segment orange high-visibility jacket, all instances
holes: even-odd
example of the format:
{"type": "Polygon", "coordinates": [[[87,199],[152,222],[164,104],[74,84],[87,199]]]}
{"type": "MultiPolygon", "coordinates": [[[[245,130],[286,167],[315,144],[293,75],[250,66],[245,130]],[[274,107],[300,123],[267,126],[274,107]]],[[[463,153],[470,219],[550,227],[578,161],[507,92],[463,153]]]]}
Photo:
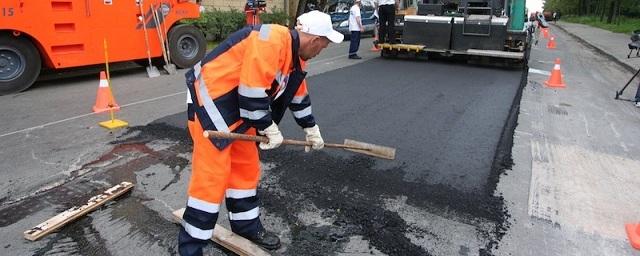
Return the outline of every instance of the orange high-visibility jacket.
{"type": "MultiPolygon", "coordinates": [[[[295,84],[288,84],[290,74],[294,73],[295,64],[302,62],[297,55],[298,41],[297,32],[280,25],[267,24],[246,27],[234,33],[230,37],[209,53],[185,75],[188,87],[189,119],[193,121],[193,115],[197,115],[201,126],[206,130],[215,130],[229,132],[244,133],[250,126],[262,130],[274,122],[279,123],[282,114],[273,111],[283,112],[282,107],[272,105],[280,96],[291,94],[292,98],[285,103],[292,112],[297,123],[304,128],[315,126],[305,79],[295,84]],[[293,60],[298,57],[298,62],[293,60]]],[[[224,149],[232,141],[221,139],[211,139],[217,149],[224,149]]]]}

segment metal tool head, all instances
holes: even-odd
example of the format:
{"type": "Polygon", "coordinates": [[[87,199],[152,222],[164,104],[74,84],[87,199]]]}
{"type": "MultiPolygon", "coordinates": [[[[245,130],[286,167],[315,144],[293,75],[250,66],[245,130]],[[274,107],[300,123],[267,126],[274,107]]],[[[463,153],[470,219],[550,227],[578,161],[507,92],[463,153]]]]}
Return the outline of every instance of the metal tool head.
{"type": "Polygon", "coordinates": [[[164,65],[163,67],[170,75],[177,74],[176,66],[173,64],[166,64],[168,65],[164,65]]]}
{"type": "Polygon", "coordinates": [[[147,73],[149,78],[153,78],[161,76],[158,70],[155,66],[148,66],[146,69],[147,73]]]}

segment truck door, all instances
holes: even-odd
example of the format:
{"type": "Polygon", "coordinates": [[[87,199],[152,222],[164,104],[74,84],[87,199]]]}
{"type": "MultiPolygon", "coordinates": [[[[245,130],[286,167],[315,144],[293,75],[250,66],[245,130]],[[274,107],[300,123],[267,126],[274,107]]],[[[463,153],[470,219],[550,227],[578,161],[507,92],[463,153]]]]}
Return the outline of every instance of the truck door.
{"type": "Polygon", "coordinates": [[[86,54],[92,50],[92,45],[87,35],[91,33],[91,28],[89,24],[90,17],[89,12],[90,1],[76,0],[51,0],[47,1],[36,1],[41,3],[40,8],[34,9],[29,9],[34,20],[41,20],[34,24],[40,24],[36,29],[38,39],[43,45],[48,53],[51,63],[54,68],[63,68],[84,65],[92,61],[86,54]]]}

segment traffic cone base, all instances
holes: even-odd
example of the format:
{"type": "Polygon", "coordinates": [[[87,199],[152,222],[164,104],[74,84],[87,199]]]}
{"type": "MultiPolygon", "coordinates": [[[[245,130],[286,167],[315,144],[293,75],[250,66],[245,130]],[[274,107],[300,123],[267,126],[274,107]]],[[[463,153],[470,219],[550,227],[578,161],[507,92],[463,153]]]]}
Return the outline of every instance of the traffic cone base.
{"type": "Polygon", "coordinates": [[[113,97],[106,78],[105,72],[101,70],[100,74],[100,78],[99,87],[97,93],[95,106],[94,104],[93,109],[93,113],[99,113],[104,112],[112,110],[116,111],[120,109],[120,108],[113,97]]]}
{"type": "Polygon", "coordinates": [[[628,236],[629,241],[632,247],[638,250],[640,250],[640,224],[626,224],[625,226],[626,232],[628,236]]]}
{"type": "Polygon", "coordinates": [[[556,88],[565,88],[566,86],[566,84],[564,83],[556,84],[549,81],[545,81],[544,83],[547,87],[556,88]]]}
{"type": "Polygon", "coordinates": [[[374,36],[374,39],[372,48],[369,50],[373,52],[381,51],[381,49],[379,47],[377,43],[378,41],[378,37],[376,36],[374,36]]]}
{"type": "Polygon", "coordinates": [[[558,88],[562,88],[566,87],[566,85],[563,81],[561,72],[560,67],[560,60],[558,57],[555,62],[555,64],[550,76],[548,80],[544,82],[547,87],[558,88]]]}
{"type": "Polygon", "coordinates": [[[113,119],[113,120],[104,121],[99,123],[99,125],[105,128],[110,129],[115,129],[125,127],[129,126],[128,125],[128,123],[122,120],[117,119],[113,119]]]}
{"type": "Polygon", "coordinates": [[[93,112],[96,113],[101,113],[109,111],[113,109],[115,111],[119,111],[120,109],[120,107],[114,102],[115,105],[110,107],[107,104],[107,106],[102,108],[97,106],[94,106],[93,108],[93,112]]]}

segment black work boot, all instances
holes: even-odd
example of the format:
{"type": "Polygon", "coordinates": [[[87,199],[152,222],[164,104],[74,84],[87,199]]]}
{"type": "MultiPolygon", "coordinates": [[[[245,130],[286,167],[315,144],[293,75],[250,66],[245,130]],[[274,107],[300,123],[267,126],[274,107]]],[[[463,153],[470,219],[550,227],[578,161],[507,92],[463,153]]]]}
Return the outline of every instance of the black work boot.
{"type": "Polygon", "coordinates": [[[245,238],[262,247],[269,250],[275,250],[279,248],[281,246],[279,237],[273,233],[265,230],[264,228],[261,228],[255,235],[246,237],[245,238]]]}

